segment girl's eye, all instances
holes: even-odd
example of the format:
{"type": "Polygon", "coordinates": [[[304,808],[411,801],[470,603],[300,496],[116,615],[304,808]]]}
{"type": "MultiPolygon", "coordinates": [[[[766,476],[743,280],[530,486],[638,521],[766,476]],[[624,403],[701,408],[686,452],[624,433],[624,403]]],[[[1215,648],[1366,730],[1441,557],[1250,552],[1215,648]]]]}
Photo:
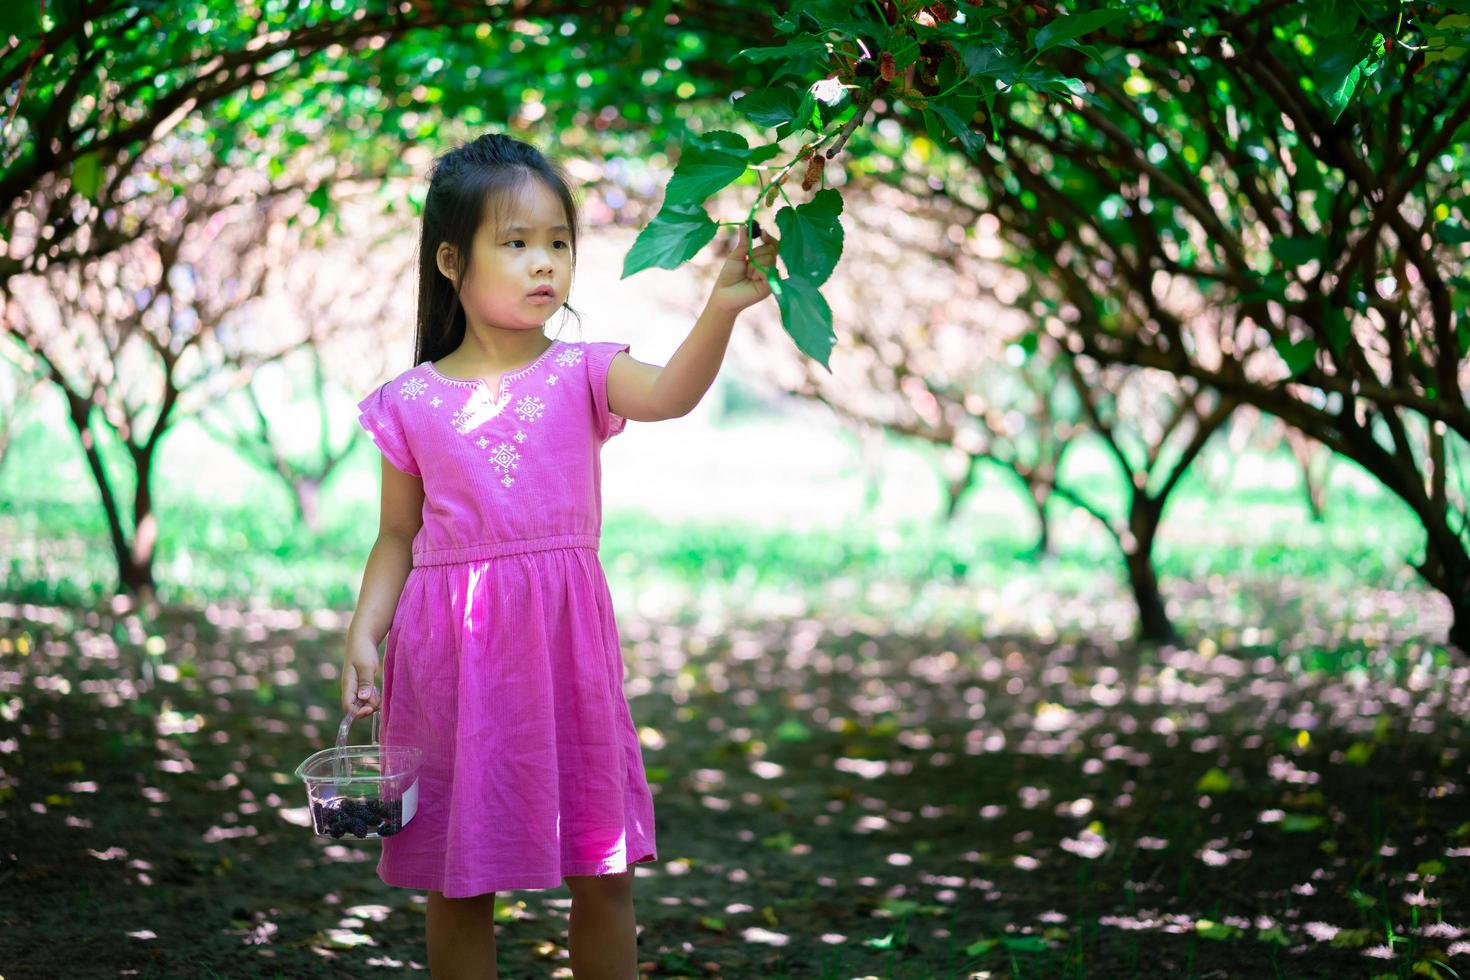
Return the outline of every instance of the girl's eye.
{"type": "MultiPolygon", "coordinates": [[[[509,245],[520,243],[524,244],[523,240],[513,240],[505,244],[509,245]]],[[[555,244],[560,244],[565,245],[568,243],[563,240],[556,240],[555,244]]]]}

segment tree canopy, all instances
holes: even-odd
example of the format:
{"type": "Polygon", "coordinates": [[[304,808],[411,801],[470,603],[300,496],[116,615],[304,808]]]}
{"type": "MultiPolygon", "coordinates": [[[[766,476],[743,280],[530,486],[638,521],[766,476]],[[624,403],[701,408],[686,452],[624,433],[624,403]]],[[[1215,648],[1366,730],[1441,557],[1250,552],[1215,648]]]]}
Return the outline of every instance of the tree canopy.
{"type": "Polygon", "coordinates": [[[672,154],[676,163],[660,209],[628,255],[624,274],[687,262],[729,219],[709,214],[704,204],[727,186],[751,188],[746,220],[763,221],[783,242],[772,283],[784,327],[801,351],[823,364],[842,333],[821,290],[841,277],[843,188],[874,180],[909,181],[998,218],[1013,262],[1036,280],[1035,330],[1051,333],[1070,355],[1164,370],[1274,414],[1362,465],[1418,514],[1427,532],[1421,572],[1457,609],[1456,638],[1470,647],[1470,528],[1456,475],[1470,430],[1462,383],[1470,338],[1466,134],[1470,100],[1470,3],[1465,0],[1214,0],[972,4],[820,0],[772,5],[769,23],[737,4],[570,7],[531,0],[508,7],[447,0],[395,4],[69,1],[10,7],[0,28],[11,35],[0,59],[8,122],[0,143],[0,207],[6,214],[0,280],[115,249],[144,230],[124,221],[127,180],[151,143],[184,126],[202,135],[229,163],[281,174],[308,148],[338,165],[319,170],[318,204],[346,174],[404,172],[406,142],[440,143],[467,129],[507,126],[556,134],[558,155],[672,154]]]}

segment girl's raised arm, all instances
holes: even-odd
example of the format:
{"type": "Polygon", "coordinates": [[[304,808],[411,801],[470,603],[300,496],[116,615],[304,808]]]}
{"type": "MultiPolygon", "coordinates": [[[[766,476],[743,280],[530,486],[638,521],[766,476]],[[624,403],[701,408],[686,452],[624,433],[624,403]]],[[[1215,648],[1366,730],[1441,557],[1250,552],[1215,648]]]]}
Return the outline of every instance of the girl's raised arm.
{"type": "Polygon", "coordinates": [[[755,264],[773,269],[779,242],[764,235],[759,247],[748,250],[748,230],[742,225],[708,300],[692,331],[663,368],[641,362],[621,352],[610,363],[607,378],[608,408],[615,414],[638,421],[657,421],[687,415],[707,393],[723,361],[736,317],[744,309],[772,294],[765,275],[755,264]]]}

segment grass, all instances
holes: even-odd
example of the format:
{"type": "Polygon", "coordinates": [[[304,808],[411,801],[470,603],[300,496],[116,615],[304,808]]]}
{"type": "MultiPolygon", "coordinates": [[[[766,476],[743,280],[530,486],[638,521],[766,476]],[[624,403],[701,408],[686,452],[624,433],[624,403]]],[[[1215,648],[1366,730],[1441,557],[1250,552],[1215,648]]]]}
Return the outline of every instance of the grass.
{"type": "MultiPolygon", "coordinates": [[[[611,575],[653,568],[681,580],[738,578],[750,585],[788,586],[842,575],[915,581],[936,576],[993,580],[998,576],[1047,579],[1064,591],[1088,587],[1100,572],[1122,574],[1117,548],[1095,523],[1061,504],[1053,508],[1055,559],[1038,562],[1031,553],[1036,526],[1014,517],[1014,491],[1002,484],[977,490],[984,498],[949,525],[922,517],[886,524],[864,520],[831,527],[764,527],[740,521],[687,521],[624,509],[606,513],[601,553],[611,575]]],[[[1327,522],[1311,523],[1292,492],[1253,491],[1214,502],[1203,487],[1186,480],[1166,517],[1154,557],[1163,581],[1241,575],[1315,580],[1324,584],[1389,589],[1412,587],[1418,578],[1406,562],[1422,548],[1422,529],[1385,496],[1340,488],[1330,502],[1327,522]]],[[[166,601],[195,604],[226,599],[308,607],[350,608],[376,526],[374,504],[359,499],[337,507],[328,484],[328,525],[315,535],[298,526],[285,502],[264,494],[255,505],[202,499],[177,486],[161,487],[155,574],[166,601]]],[[[0,565],[0,591],[32,601],[93,604],[106,594],[117,577],[104,515],[93,499],[54,499],[9,492],[0,501],[0,539],[13,542],[0,565]]],[[[337,483],[374,479],[360,468],[337,483]]]]}
{"type": "MultiPolygon", "coordinates": [[[[656,513],[625,499],[607,504],[600,553],[619,607],[635,601],[649,614],[685,615],[683,595],[705,609],[745,604],[754,612],[855,607],[897,621],[970,624],[974,628],[1009,628],[1023,622],[1050,636],[1064,623],[1125,633],[1133,617],[1118,547],[1091,517],[1059,501],[1050,508],[1054,555],[1036,558],[1036,518],[1014,479],[986,468],[951,523],[935,519],[935,480],[922,453],[894,451],[877,486],[865,495],[860,466],[825,472],[753,424],[718,431],[719,439],[692,440],[686,458],[671,462],[655,442],[623,445],[608,466],[655,467],[697,489],[699,472],[721,453],[722,482],[730,480],[730,457],[749,458],[752,447],[768,447],[786,477],[766,500],[734,495],[741,512],[712,518],[683,515],[666,501],[656,513]],[[778,518],[814,498],[847,517],[821,522],[778,518]],[[840,503],[867,496],[868,505],[844,510],[840,503]]],[[[1327,606],[1346,594],[1422,593],[1426,590],[1408,563],[1423,551],[1423,531],[1406,508],[1346,462],[1334,470],[1325,522],[1309,520],[1295,466],[1286,455],[1225,458],[1208,450],[1171,498],[1153,554],[1171,617],[1180,625],[1235,645],[1277,639],[1257,627],[1265,607],[1281,601],[1327,606]],[[1198,477],[1203,471],[1229,484],[1224,494],[1198,477]]],[[[297,524],[285,486],[214,444],[185,422],[162,443],[154,491],[158,528],[154,574],[164,603],[198,608],[221,602],[251,607],[351,611],[377,524],[377,454],[364,443],[322,490],[323,529],[313,534],[297,524]]],[[[38,411],[20,429],[0,469],[1,596],[32,603],[92,607],[110,598],[117,577],[106,522],[76,440],[63,421],[38,411]]],[[[1297,654],[1318,666],[1351,667],[1372,644],[1353,634],[1352,609],[1312,617],[1340,622],[1332,634],[1300,638],[1297,654]]],[[[1068,461],[1066,478],[1102,506],[1120,512],[1125,488],[1099,447],[1083,445],[1068,461]]],[[[790,436],[795,442],[830,440],[805,456],[835,458],[829,435],[816,430],[790,436]]],[[[111,472],[124,472],[120,447],[105,439],[101,449],[111,472]]]]}

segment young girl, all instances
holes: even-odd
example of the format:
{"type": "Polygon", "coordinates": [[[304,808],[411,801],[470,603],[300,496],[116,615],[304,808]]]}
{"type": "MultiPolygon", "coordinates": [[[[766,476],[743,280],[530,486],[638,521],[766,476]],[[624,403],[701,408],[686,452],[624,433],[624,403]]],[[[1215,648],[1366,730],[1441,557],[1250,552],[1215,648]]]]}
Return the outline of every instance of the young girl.
{"type": "MultiPolygon", "coordinates": [[[[737,313],[771,294],[764,276],[747,258],[748,233],[742,229],[689,336],[662,368],[631,358],[628,344],[555,341],[544,333],[545,321],[566,302],[574,273],[578,222],[567,178],[535,148],[503,135],[485,135],[436,160],[422,216],[415,365],[362,400],[360,420],[383,454],[380,526],[348,633],[342,680],[342,709],[362,717],[382,708],[380,741],[422,748],[418,812],[402,833],[383,839],[378,874],[388,885],[428,890],[427,944],[433,977],[495,977],[494,896],[499,890],[552,888],[565,881],[573,895],[568,940],[576,978],[634,979],[637,960],[631,865],[657,858],[652,800],[622,683],[624,668],[610,595],[597,552],[601,525],[599,448],[630,420],[653,421],[683,416],[698,403],[718,372],[737,313]],[[381,694],[375,685],[379,644],[386,637],[381,694]]],[[[767,239],[751,256],[772,268],[777,243],[767,239]]]]}

